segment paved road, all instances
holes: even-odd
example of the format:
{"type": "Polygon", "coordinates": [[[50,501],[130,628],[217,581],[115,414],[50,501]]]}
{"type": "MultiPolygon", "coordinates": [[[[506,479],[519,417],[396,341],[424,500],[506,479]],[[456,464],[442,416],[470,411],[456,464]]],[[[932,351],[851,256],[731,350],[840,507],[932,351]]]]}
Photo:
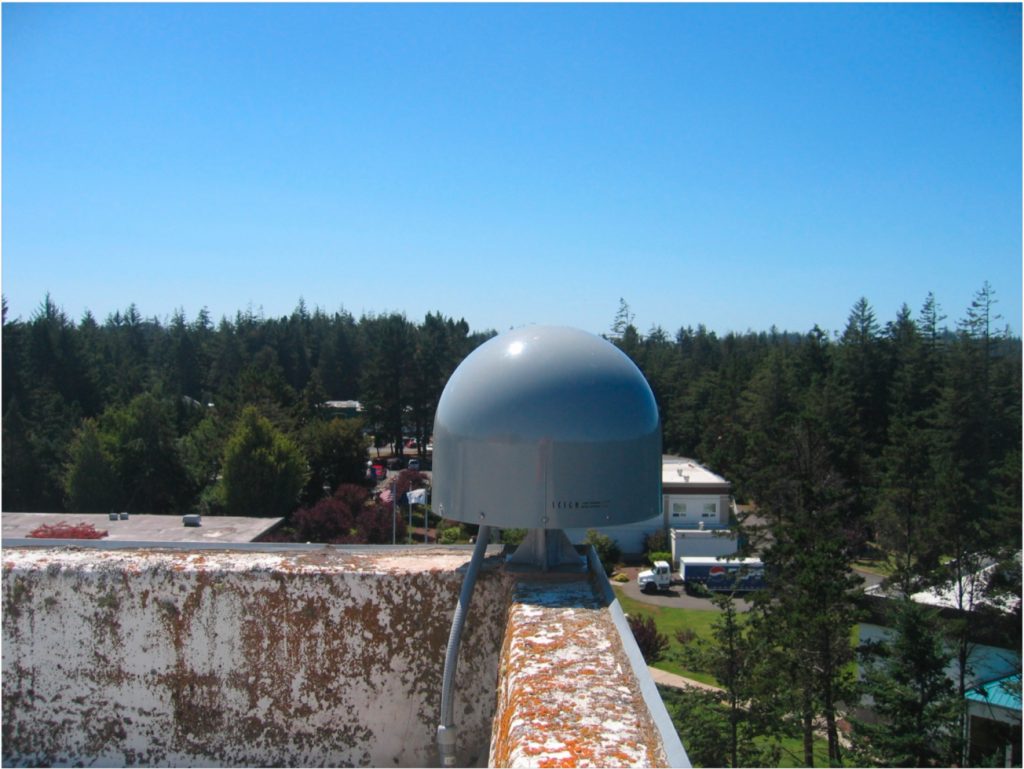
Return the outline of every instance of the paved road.
{"type": "MultiPolygon", "coordinates": [[[[616,588],[621,589],[625,596],[641,602],[657,606],[716,611],[714,605],[710,599],[687,595],[684,590],[682,584],[673,584],[670,590],[652,594],[645,594],[639,588],[636,581],[636,575],[642,569],[638,567],[628,567],[622,571],[630,577],[630,581],[626,583],[611,583],[616,588]]],[[[738,597],[735,602],[736,610],[740,612],[747,611],[750,607],[749,601],[738,597]]]]}
{"type": "Polygon", "coordinates": [[[881,576],[868,572],[855,569],[853,570],[857,575],[862,577],[864,581],[863,587],[866,588],[880,584],[883,579],[881,576]]]}
{"type": "Polygon", "coordinates": [[[697,688],[712,691],[724,691],[717,687],[659,669],[654,667],[648,666],[650,674],[655,683],[676,688],[697,688]]]}
{"type": "MultiPolygon", "coordinates": [[[[639,567],[628,567],[622,571],[630,577],[630,581],[626,583],[611,582],[614,588],[621,589],[626,597],[651,605],[678,608],[716,611],[710,599],[687,595],[684,590],[682,584],[673,584],[670,590],[657,593],[652,595],[643,593],[636,582],[636,575],[643,568],[639,567]]],[[[882,580],[880,576],[856,570],[857,574],[865,579],[864,587],[877,584],[882,580]]],[[[748,611],[751,605],[748,599],[737,597],[735,601],[735,607],[738,612],[748,611]]]]}

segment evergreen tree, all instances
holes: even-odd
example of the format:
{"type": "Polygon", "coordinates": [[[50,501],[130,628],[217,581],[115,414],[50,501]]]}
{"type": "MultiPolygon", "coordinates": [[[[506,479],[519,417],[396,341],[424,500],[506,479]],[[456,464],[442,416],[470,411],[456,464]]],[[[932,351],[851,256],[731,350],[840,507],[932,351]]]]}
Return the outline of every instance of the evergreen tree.
{"type": "Polygon", "coordinates": [[[620,340],[624,335],[627,328],[633,326],[634,318],[635,317],[625,299],[620,297],[619,302],[619,306],[611,327],[612,340],[620,340]]]}
{"type": "Polygon", "coordinates": [[[193,506],[198,512],[206,514],[222,512],[223,502],[217,483],[226,444],[229,437],[231,424],[215,409],[208,409],[203,419],[190,430],[179,442],[182,462],[188,475],[190,485],[196,492],[194,499],[198,504],[193,506]]]}
{"type": "Polygon", "coordinates": [[[659,687],[659,691],[682,742],[685,746],[688,757],[694,767],[723,767],[728,765],[728,722],[719,697],[715,692],[699,689],[682,690],[659,687]]]}
{"type": "Polygon", "coordinates": [[[413,334],[409,323],[403,315],[393,314],[383,317],[363,321],[368,325],[367,335],[368,353],[362,381],[362,402],[369,421],[388,441],[394,444],[396,453],[401,455],[404,449],[402,441],[406,417],[405,407],[410,405],[411,377],[414,348],[413,334]]]}
{"type": "Polygon", "coordinates": [[[323,496],[331,494],[342,484],[358,484],[363,483],[368,453],[368,442],[362,431],[362,421],[357,419],[335,419],[326,422],[321,420],[311,422],[302,431],[301,444],[309,463],[309,475],[302,496],[305,505],[313,504],[323,496]]]}
{"type": "Polygon", "coordinates": [[[853,539],[845,524],[845,510],[850,497],[830,460],[819,409],[812,400],[804,413],[791,420],[787,430],[770,443],[775,457],[770,474],[760,476],[753,490],[771,533],[770,543],[761,555],[768,572],[781,577],[769,580],[767,589],[756,593],[753,619],[759,632],[774,649],[779,686],[789,687],[791,706],[803,729],[806,762],[813,766],[813,725],[818,716],[825,722],[831,765],[841,765],[842,755],[837,726],[839,704],[850,697],[853,683],[847,667],[853,656],[849,638],[855,619],[855,596],[860,580],[850,571],[853,539]]]}
{"type": "Polygon", "coordinates": [[[2,422],[2,474],[3,482],[0,491],[2,495],[2,507],[5,512],[40,511],[41,490],[44,484],[45,469],[35,457],[30,424],[22,414],[18,399],[12,399],[4,412],[2,422]]]}
{"type": "Polygon", "coordinates": [[[874,504],[873,491],[877,486],[877,459],[884,444],[887,425],[886,373],[879,327],[873,310],[865,298],[861,298],[853,307],[835,353],[835,359],[828,397],[828,414],[829,450],[834,456],[837,469],[847,481],[850,495],[847,517],[850,530],[858,529],[866,537],[868,514],[874,504]]]}
{"type": "Polygon", "coordinates": [[[295,507],[307,477],[306,462],[297,446],[285,435],[276,429],[267,418],[261,416],[255,407],[249,406],[243,409],[235,429],[225,448],[222,485],[226,511],[228,515],[268,517],[288,515],[295,507]]]}
{"type": "Polygon", "coordinates": [[[906,595],[915,592],[919,578],[935,565],[938,543],[935,538],[933,489],[935,483],[932,473],[935,447],[934,411],[935,375],[928,351],[905,304],[895,322],[887,327],[887,337],[890,356],[889,403],[890,418],[880,464],[879,487],[871,520],[876,540],[893,561],[893,580],[906,595]]]}
{"type": "Polygon", "coordinates": [[[732,767],[770,765],[779,747],[777,737],[779,726],[776,719],[764,718],[765,709],[756,702],[759,687],[758,676],[770,668],[764,667],[760,658],[759,639],[752,637],[751,628],[736,611],[733,597],[722,593],[713,595],[712,601],[719,613],[712,624],[712,642],[701,651],[701,667],[711,673],[722,688],[721,700],[728,719],[727,744],[728,765],[732,767]]]}
{"type": "Polygon", "coordinates": [[[936,611],[905,598],[894,604],[888,624],[893,630],[892,637],[865,650],[864,691],[872,700],[870,707],[878,721],[853,720],[856,758],[866,765],[913,767],[954,765],[960,760],[951,737],[956,724],[957,702],[953,685],[945,671],[948,658],[936,611]]]}
{"type": "Polygon", "coordinates": [[[70,512],[101,513],[115,510],[123,498],[111,453],[104,445],[96,421],[86,418],[76,433],[70,449],[70,458],[65,479],[65,487],[70,512]]]}
{"type": "Polygon", "coordinates": [[[108,408],[100,418],[100,428],[109,447],[122,496],[118,506],[125,510],[147,513],[177,513],[190,508],[195,490],[191,484],[180,453],[176,429],[173,405],[168,399],[162,399],[150,393],[145,393],[132,399],[126,406],[108,408]]]}

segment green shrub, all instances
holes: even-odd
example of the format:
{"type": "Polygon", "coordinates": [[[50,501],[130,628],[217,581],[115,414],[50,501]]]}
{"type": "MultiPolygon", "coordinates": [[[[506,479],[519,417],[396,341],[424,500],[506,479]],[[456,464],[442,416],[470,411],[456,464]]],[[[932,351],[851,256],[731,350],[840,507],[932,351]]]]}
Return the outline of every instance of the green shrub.
{"type": "Polygon", "coordinates": [[[621,552],[619,547],[615,541],[610,537],[594,529],[589,529],[583,543],[594,546],[607,576],[611,576],[621,557],[621,552]]]}
{"type": "Polygon", "coordinates": [[[461,540],[465,539],[462,527],[457,525],[441,530],[439,536],[439,540],[440,544],[449,545],[456,544],[461,540]]]}
{"type": "Polygon", "coordinates": [[[293,511],[307,479],[307,460],[294,442],[276,427],[253,406],[247,406],[243,410],[225,447],[222,469],[222,483],[227,513],[236,516],[274,517],[288,515],[293,511]]]}
{"type": "Polygon", "coordinates": [[[625,574],[620,572],[615,574],[610,578],[612,582],[621,583],[627,583],[630,581],[629,577],[625,574]]]}
{"type": "Polygon", "coordinates": [[[512,528],[508,529],[502,529],[500,534],[502,543],[507,545],[516,546],[520,545],[524,540],[528,530],[524,528],[512,528]]]}
{"type": "Polygon", "coordinates": [[[666,551],[655,551],[647,554],[647,559],[652,567],[656,561],[665,561],[669,563],[671,568],[675,569],[672,561],[671,553],[666,551]]]}

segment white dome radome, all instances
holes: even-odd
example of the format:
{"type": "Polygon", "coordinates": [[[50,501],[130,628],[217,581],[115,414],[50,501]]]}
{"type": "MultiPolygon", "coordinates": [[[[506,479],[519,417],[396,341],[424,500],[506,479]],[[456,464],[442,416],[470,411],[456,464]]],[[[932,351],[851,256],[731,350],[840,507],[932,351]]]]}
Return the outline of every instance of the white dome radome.
{"type": "Polygon", "coordinates": [[[630,359],[607,340],[577,329],[551,326],[529,326],[494,337],[471,353],[454,372],[440,397],[433,432],[433,495],[435,512],[451,520],[510,528],[549,529],[610,526],[648,519],[661,513],[661,433],[656,403],[647,381],[630,359]]]}

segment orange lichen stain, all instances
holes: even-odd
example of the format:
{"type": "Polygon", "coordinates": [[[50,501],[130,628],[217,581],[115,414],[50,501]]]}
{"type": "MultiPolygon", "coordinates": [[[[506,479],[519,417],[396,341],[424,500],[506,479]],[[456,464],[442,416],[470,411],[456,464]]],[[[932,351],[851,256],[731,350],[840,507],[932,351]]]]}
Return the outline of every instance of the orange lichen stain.
{"type": "Polygon", "coordinates": [[[540,767],[611,766],[657,765],[660,741],[647,714],[647,708],[623,658],[623,651],[602,607],[592,605],[581,591],[578,605],[567,605],[563,600],[546,606],[544,601],[518,600],[510,609],[503,648],[498,703],[494,724],[492,766],[507,766],[524,762],[540,767]],[[614,722],[626,731],[609,732],[605,724],[614,722]]]}
{"type": "Polygon", "coordinates": [[[555,759],[544,759],[538,762],[537,766],[541,769],[550,769],[558,767],[574,767],[578,765],[574,757],[569,758],[555,759]]]}

